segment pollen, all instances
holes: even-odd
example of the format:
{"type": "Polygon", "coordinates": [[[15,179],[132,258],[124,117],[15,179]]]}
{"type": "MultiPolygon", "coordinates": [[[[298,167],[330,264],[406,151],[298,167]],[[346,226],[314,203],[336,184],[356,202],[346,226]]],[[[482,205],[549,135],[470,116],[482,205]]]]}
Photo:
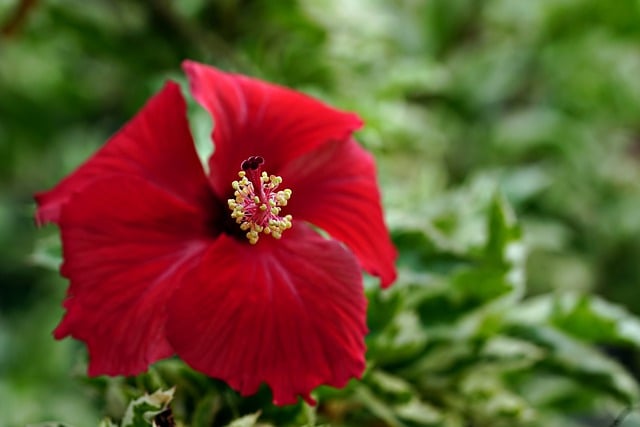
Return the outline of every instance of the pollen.
{"type": "Polygon", "coordinates": [[[282,208],[286,206],[292,194],[291,189],[277,190],[282,182],[282,177],[268,174],[260,169],[264,161],[262,157],[254,156],[242,162],[242,170],[238,174],[239,179],[231,183],[234,190],[234,199],[228,199],[228,205],[231,212],[231,216],[239,226],[251,244],[256,244],[263,233],[277,239],[281,238],[283,232],[292,227],[292,215],[281,215],[282,208]]]}

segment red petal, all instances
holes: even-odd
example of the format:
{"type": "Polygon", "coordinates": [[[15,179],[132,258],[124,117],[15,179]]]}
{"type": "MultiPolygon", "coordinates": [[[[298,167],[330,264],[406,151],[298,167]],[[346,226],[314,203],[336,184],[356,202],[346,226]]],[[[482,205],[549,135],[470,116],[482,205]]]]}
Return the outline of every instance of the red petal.
{"type": "Polygon", "coordinates": [[[230,186],[240,168],[241,162],[251,156],[261,156],[267,160],[265,168],[269,173],[278,174],[280,169],[290,161],[331,141],[346,139],[363,124],[356,115],[341,112],[307,96],[289,89],[240,75],[224,73],[212,67],[185,60],[183,66],[188,76],[195,99],[209,111],[214,120],[213,138],[216,150],[210,160],[211,180],[218,197],[226,197],[231,191],[230,186]]]}
{"type": "Polygon", "coordinates": [[[67,311],[63,320],[54,333],[57,339],[70,335],[87,343],[90,355],[89,374],[132,375],[146,370],[149,364],[174,353],[165,337],[166,303],[169,296],[183,279],[183,274],[198,263],[210,240],[206,240],[208,219],[203,212],[198,211],[182,200],[137,177],[115,176],[107,180],[97,180],[75,195],[63,206],[60,220],[64,257],[62,272],[71,282],[65,304],[67,311]]]}
{"type": "Polygon", "coordinates": [[[360,270],[352,254],[337,242],[324,239],[303,223],[285,232],[281,241],[264,235],[255,247],[225,235],[221,236],[206,254],[201,267],[178,289],[169,305],[168,336],[178,355],[195,369],[225,381],[245,396],[254,393],[263,381],[272,388],[274,403],[280,405],[295,403],[298,395],[313,404],[310,392],[322,383],[342,388],[350,378],[360,376],[365,368],[364,347],[366,300],[364,296],[360,270]]]}
{"type": "Polygon", "coordinates": [[[40,193],[35,196],[39,206],[36,216],[36,223],[59,222],[61,206],[67,202],[71,195],[97,179],[102,179],[119,174],[141,177],[190,203],[200,204],[211,198],[210,190],[200,162],[197,156],[186,118],[186,106],[178,85],[169,81],[160,93],[151,98],[138,114],[127,125],[111,138],[103,148],[72,174],[59,183],[56,187],[47,192],[40,193]]]}
{"type": "Polygon", "coordinates": [[[381,278],[382,287],[389,286],[396,278],[395,261],[398,253],[391,242],[383,217],[374,161],[372,156],[351,139],[347,142],[337,142],[329,144],[290,163],[281,171],[284,187],[292,189],[293,193],[288,205],[283,213],[292,214],[294,223],[301,220],[307,221],[323,229],[333,237],[345,243],[355,254],[366,271],[381,278]]]}

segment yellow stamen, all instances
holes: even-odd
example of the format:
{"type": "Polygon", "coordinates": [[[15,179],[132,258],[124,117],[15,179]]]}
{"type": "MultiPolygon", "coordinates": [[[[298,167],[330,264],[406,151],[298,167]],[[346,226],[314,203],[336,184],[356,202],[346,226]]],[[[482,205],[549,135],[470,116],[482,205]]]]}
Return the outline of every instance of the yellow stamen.
{"type": "Polygon", "coordinates": [[[292,227],[292,215],[279,216],[282,208],[287,205],[292,193],[291,189],[277,190],[282,181],[281,176],[269,175],[263,171],[258,175],[262,161],[261,157],[257,162],[254,156],[243,163],[243,169],[247,163],[246,169],[238,173],[239,180],[233,181],[231,185],[234,191],[234,198],[228,200],[228,205],[231,212],[231,216],[245,233],[250,244],[256,244],[261,234],[270,235],[276,239],[280,239],[284,231],[292,227]]]}

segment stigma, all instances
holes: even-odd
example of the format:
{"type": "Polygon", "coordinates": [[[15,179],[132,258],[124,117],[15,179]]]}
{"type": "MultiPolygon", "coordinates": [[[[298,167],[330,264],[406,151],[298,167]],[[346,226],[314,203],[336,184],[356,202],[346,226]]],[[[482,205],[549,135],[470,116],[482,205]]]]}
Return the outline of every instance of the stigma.
{"type": "Polygon", "coordinates": [[[292,227],[292,215],[281,215],[282,208],[287,205],[292,193],[291,189],[278,190],[282,180],[281,176],[270,175],[261,169],[265,159],[259,156],[253,156],[242,162],[241,166],[242,170],[238,173],[239,179],[231,183],[234,190],[234,199],[228,199],[228,206],[231,211],[231,216],[244,232],[250,244],[257,244],[261,234],[269,235],[277,239],[281,238],[283,232],[292,227]]]}

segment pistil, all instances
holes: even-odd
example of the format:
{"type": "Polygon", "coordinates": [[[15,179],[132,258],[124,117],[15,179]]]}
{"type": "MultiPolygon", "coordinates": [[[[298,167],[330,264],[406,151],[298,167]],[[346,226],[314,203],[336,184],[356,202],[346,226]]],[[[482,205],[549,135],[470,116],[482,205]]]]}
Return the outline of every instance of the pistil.
{"type": "Polygon", "coordinates": [[[291,189],[277,190],[282,182],[282,178],[274,175],[269,175],[261,169],[265,159],[259,156],[253,156],[242,162],[241,166],[242,170],[238,174],[240,179],[232,182],[235,199],[228,199],[228,206],[232,212],[231,216],[239,225],[241,230],[246,231],[246,236],[251,244],[257,244],[261,233],[279,239],[284,231],[292,227],[292,215],[280,216],[282,207],[286,206],[292,193],[291,189]]]}

